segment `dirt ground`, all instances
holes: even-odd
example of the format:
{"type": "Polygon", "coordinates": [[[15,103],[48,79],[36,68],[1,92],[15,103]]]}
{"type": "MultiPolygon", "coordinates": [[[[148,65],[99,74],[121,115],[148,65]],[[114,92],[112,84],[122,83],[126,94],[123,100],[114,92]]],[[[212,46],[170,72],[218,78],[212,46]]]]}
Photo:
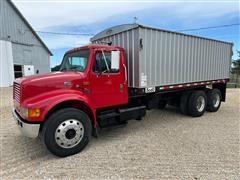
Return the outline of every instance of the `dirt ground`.
{"type": "Polygon", "coordinates": [[[1,179],[63,179],[212,179],[240,179],[239,172],[239,163],[240,157],[239,150],[240,146],[239,137],[240,133],[239,129],[240,125],[240,89],[227,89],[227,102],[223,103],[220,109],[217,113],[205,113],[205,115],[199,118],[193,118],[181,115],[178,109],[172,107],[168,107],[164,110],[153,110],[147,113],[146,117],[141,121],[130,121],[126,127],[102,131],[99,139],[93,138],[87,147],[79,154],[65,158],[58,158],[48,152],[39,139],[31,139],[23,137],[20,132],[11,115],[12,101],[12,88],[3,88],[1,91],[1,104],[0,108],[1,118],[0,134],[1,140],[1,179]]]}

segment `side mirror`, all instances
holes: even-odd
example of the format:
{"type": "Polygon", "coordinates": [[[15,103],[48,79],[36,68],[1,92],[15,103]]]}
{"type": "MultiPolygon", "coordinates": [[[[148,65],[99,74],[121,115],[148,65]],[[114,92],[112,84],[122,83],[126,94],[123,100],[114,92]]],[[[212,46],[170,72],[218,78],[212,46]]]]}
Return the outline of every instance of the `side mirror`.
{"type": "Polygon", "coordinates": [[[111,70],[118,71],[119,70],[120,58],[120,52],[118,51],[111,51],[111,68],[110,66],[111,70]]]}

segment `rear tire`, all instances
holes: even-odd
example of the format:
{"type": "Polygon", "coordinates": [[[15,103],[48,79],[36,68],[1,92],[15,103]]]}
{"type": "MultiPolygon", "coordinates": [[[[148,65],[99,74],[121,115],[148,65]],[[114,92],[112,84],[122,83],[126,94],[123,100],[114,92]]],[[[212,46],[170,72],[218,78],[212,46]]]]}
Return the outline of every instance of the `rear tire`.
{"type": "Polygon", "coordinates": [[[91,137],[92,131],[92,126],[89,117],[82,111],[77,109],[71,108],[67,108],[58,111],[54,113],[49,117],[44,125],[43,130],[43,139],[44,143],[49,151],[55,155],[60,157],[64,157],[75,154],[79,152],[84,149],[84,148],[88,143],[91,137]]]}
{"type": "Polygon", "coordinates": [[[181,96],[180,103],[180,110],[182,114],[187,115],[188,115],[188,104],[189,96],[191,95],[192,91],[186,91],[188,92],[183,92],[185,93],[181,96]]]}
{"type": "Polygon", "coordinates": [[[164,109],[165,108],[167,104],[166,101],[159,101],[158,108],[160,109],[164,109]]]}
{"type": "Polygon", "coordinates": [[[219,110],[217,109],[219,109],[221,105],[221,101],[222,97],[221,96],[221,92],[217,89],[210,89],[212,90],[208,90],[207,93],[207,106],[206,110],[210,112],[215,112],[219,110]]]}
{"type": "Polygon", "coordinates": [[[203,115],[206,109],[207,103],[207,99],[206,95],[204,91],[193,91],[191,95],[189,96],[188,105],[188,112],[190,116],[195,117],[199,117],[203,115]]]}

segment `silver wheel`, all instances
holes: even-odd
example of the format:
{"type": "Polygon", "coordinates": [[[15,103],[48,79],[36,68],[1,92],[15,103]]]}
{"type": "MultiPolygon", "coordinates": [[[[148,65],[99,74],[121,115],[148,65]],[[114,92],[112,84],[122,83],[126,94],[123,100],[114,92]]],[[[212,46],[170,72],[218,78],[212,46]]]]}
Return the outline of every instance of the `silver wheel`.
{"type": "Polygon", "coordinates": [[[215,93],[213,97],[213,105],[216,109],[219,105],[220,103],[220,95],[217,93],[215,93]]]}
{"type": "Polygon", "coordinates": [[[201,112],[204,110],[206,102],[205,103],[205,98],[203,96],[199,96],[197,99],[197,109],[200,113],[201,112]]]}
{"type": "Polygon", "coordinates": [[[71,148],[79,144],[83,137],[84,133],[84,129],[83,124],[79,121],[74,119],[70,119],[61,123],[57,128],[55,132],[55,140],[58,145],[63,148],[71,148]]]}

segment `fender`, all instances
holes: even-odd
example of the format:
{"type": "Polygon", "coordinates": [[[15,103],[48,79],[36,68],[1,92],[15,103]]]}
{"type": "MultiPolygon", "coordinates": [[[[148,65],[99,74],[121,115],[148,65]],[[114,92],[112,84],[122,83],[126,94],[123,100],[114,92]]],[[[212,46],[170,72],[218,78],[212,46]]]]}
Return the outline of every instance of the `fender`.
{"type": "Polygon", "coordinates": [[[96,123],[96,109],[94,104],[91,99],[90,99],[88,94],[82,92],[82,91],[70,89],[59,89],[61,90],[57,90],[45,93],[28,99],[22,103],[23,106],[29,108],[40,108],[41,112],[41,113],[40,117],[36,118],[29,118],[26,120],[33,122],[41,122],[45,121],[45,118],[47,114],[52,108],[61,103],[67,101],[73,100],[80,101],[86,105],[92,112],[94,119],[92,119],[94,126],[96,123]]]}

